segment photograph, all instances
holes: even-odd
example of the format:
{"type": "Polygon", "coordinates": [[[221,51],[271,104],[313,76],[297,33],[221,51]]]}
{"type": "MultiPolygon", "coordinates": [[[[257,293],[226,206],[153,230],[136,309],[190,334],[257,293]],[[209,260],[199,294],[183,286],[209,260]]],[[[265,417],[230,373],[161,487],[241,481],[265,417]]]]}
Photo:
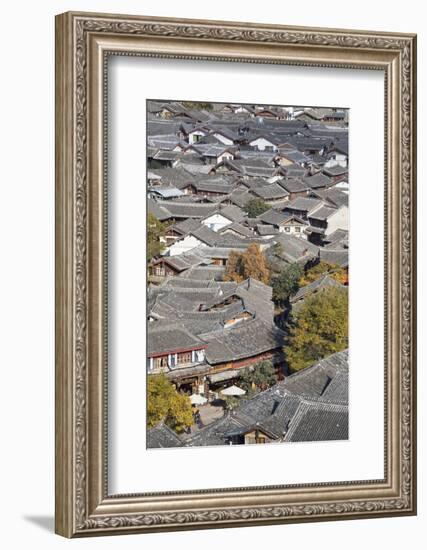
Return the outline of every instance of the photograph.
{"type": "Polygon", "coordinates": [[[146,449],[208,446],[335,441],[349,439],[349,405],[348,394],[349,366],[348,298],[349,288],[349,108],[338,106],[271,105],[154,98],[146,100],[146,182],[147,201],[146,222],[147,299],[146,326],[142,328],[147,343],[146,422],[146,449]]]}

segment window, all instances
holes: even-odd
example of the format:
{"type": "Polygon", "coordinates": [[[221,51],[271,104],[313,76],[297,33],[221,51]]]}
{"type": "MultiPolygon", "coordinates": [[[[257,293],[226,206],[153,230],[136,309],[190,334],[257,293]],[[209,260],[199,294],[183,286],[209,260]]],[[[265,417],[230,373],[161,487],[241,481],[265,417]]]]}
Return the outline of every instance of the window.
{"type": "Polygon", "coordinates": [[[167,356],[164,356],[160,357],[154,358],[153,365],[154,369],[159,369],[166,368],[167,366],[167,356]]]}
{"type": "Polygon", "coordinates": [[[165,275],[165,271],[163,266],[159,265],[154,268],[154,274],[161,277],[165,275]]]}
{"type": "Polygon", "coordinates": [[[177,364],[187,364],[192,362],[192,353],[191,351],[189,352],[179,353],[177,357],[177,364]]]}
{"type": "Polygon", "coordinates": [[[295,227],[295,232],[299,233],[300,231],[300,227],[295,227]]]}
{"type": "Polygon", "coordinates": [[[283,228],[285,229],[285,232],[289,233],[290,231],[290,227],[286,226],[288,227],[283,228]]]}

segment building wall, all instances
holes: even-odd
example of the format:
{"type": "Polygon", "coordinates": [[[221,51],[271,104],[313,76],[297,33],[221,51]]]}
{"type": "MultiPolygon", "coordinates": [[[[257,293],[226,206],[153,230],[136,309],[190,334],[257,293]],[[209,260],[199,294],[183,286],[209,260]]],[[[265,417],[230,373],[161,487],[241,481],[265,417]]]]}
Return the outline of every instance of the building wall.
{"type": "Polygon", "coordinates": [[[203,220],[202,219],[202,224],[217,232],[218,231],[223,228],[232,223],[229,219],[225,217],[220,214],[213,214],[207,218],[203,220]]]}
{"type": "Polygon", "coordinates": [[[271,439],[261,431],[260,431],[255,430],[246,434],[245,433],[244,441],[245,445],[248,444],[255,444],[270,443],[271,439]]]}
{"type": "Polygon", "coordinates": [[[349,228],[349,215],[347,206],[342,206],[339,210],[328,219],[327,228],[324,234],[328,235],[332,233],[337,229],[341,229],[348,230],[349,228]]]}
{"type": "Polygon", "coordinates": [[[156,264],[149,267],[150,274],[156,277],[160,277],[173,276],[177,275],[178,272],[172,269],[170,266],[163,262],[160,262],[156,264]]]}
{"type": "Polygon", "coordinates": [[[217,157],[216,161],[217,163],[221,162],[226,159],[234,159],[234,155],[232,153],[228,152],[225,152],[223,153],[217,157]]]}
{"type": "Polygon", "coordinates": [[[279,232],[292,235],[296,237],[301,237],[306,239],[307,237],[305,231],[306,227],[305,225],[295,224],[288,224],[290,225],[280,226],[279,228],[279,232]]]}
{"type": "Polygon", "coordinates": [[[278,361],[281,355],[275,350],[270,350],[272,351],[267,351],[256,356],[240,359],[235,361],[231,361],[226,363],[222,363],[212,366],[209,370],[209,374],[219,373],[225,371],[235,369],[244,368],[248,366],[255,365],[262,361],[268,360],[272,360],[273,363],[278,361]]]}
{"type": "Polygon", "coordinates": [[[270,148],[274,151],[277,151],[277,147],[269,141],[264,138],[259,138],[250,142],[250,147],[256,147],[258,150],[262,151],[266,149],[266,148],[270,148]]]}
{"type": "Polygon", "coordinates": [[[192,235],[189,235],[183,239],[172,244],[168,249],[168,256],[176,256],[188,252],[193,249],[202,244],[201,241],[192,235]]]}
{"type": "Polygon", "coordinates": [[[343,180],[336,184],[333,188],[335,189],[339,189],[343,191],[348,193],[349,191],[349,184],[347,180],[343,180]]]}
{"type": "Polygon", "coordinates": [[[193,144],[198,142],[200,139],[200,138],[205,136],[206,134],[205,132],[201,131],[195,131],[191,133],[188,135],[189,144],[193,144]]]}
{"type": "Polygon", "coordinates": [[[205,360],[205,349],[199,350],[190,350],[174,353],[169,353],[159,357],[147,357],[147,369],[150,374],[157,374],[163,372],[168,372],[170,369],[182,367],[183,368],[189,365],[195,366],[205,360]]]}
{"type": "Polygon", "coordinates": [[[327,163],[325,163],[325,167],[328,168],[335,166],[339,166],[345,168],[347,168],[348,163],[347,158],[347,156],[343,154],[338,153],[334,155],[333,155],[330,160],[329,159],[327,163]]]}

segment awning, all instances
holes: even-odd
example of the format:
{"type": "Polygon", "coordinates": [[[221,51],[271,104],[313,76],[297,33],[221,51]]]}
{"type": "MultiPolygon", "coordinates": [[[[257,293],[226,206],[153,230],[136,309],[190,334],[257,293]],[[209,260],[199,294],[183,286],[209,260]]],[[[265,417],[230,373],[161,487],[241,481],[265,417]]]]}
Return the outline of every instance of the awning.
{"type": "Polygon", "coordinates": [[[203,396],[199,394],[192,394],[190,397],[191,404],[196,404],[201,405],[205,404],[208,400],[203,396]]]}
{"type": "Polygon", "coordinates": [[[231,386],[225,389],[220,392],[222,395],[231,396],[240,396],[246,394],[246,391],[241,388],[234,385],[231,386]]]}
{"type": "Polygon", "coordinates": [[[208,377],[211,383],[215,383],[232,379],[239,375],[239,371],[235,369],[236,370],[229,370],[219,373],[209,375],[208,377]]]}

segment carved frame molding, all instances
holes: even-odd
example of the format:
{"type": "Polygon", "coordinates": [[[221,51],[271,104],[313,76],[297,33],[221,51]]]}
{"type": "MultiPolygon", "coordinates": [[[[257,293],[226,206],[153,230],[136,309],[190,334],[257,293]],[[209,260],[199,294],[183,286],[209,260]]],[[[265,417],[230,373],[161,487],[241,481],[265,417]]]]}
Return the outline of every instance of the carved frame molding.
{"type": "Polygon", "coordinates": [[[415,341],[415,268],[415,164],[416,40],[415,35],[260,25],[245,23],[183,20],[100,14],[66,13],[56,18],[56,342],[56,531],[66,537],[156,531],[414,514],[416,508],[415,341]],[[105,266],[106,94],[106,58],[110,55],[133,55],[257,63],[280,63],[322,67],[366,68],[385,71],[385,117],[387,132],[385,147],[387,206],[386,227],[387,265],[386,358],[386,479],[333,484],[248,488],[134,495],[107,495],[106,416],[105,266]]]}

